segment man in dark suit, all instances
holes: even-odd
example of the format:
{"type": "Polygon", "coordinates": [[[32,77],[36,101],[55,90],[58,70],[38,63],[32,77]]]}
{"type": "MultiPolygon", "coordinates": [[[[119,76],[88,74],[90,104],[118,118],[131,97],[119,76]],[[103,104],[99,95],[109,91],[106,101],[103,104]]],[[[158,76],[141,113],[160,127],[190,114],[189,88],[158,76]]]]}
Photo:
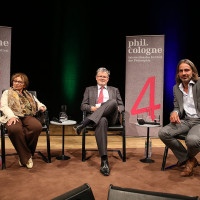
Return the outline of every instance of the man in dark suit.
{"type": "Polygon", "coordinates": [[[110,172],[107,155],[107,131],[108,125],[112,125],[116,124],[119,120],[119,114],[124,110],[124,106],[118,89],[114,87],[107,86],[109,79],[110,72],[105,68],[98,68],[96,75],[97,86],[87,87],[84,94],[83,100],[81,104],[81,111],[85,111],[89,114],[84,121],[74,127],[74,128],[79,135],[82,129],[91,123],[95,128],[95,134],[98,148],[101,159],[101,166],[100,171],[103,175],[108,176],[110,172]]]}
{"type": "Polygon", "coordinates": [[[178,160],[177,165],[180,166],[186,164],[184,169],[181,173],[181,176],[191,176],[193,173],[193,168],[198,165],[197,159],[194,157],[200,152],[200,80],[198,76],[198,72],[195,66],[191,61],[187,59],[183,59],[178,63],[176,75],[176,84],[173,89],[174,95],[174,109],[170,116],[170,124],[164,127],[160,130],[159,135],[160,139],[170,148],[178,160]],[[185,134],[186,138],[185,142],[186,142],[187,149],[174,137],[180,134],[185,134]]]}

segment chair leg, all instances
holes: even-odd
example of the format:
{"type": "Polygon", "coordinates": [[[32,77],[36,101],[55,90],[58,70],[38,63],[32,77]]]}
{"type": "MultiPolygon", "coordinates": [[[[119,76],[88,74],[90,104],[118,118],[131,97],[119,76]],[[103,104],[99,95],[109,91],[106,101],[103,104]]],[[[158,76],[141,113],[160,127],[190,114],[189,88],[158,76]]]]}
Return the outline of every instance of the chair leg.
{"type": "Polygon", "coordinates": [[[86,154],[85,145],[85,131],[86,133],[85,128],[82,132],[82,162],[85,162],[86,158],[86,154]]]}
{"type": "Polygon", "coordinates": [[[1,125],[1,158],[2,166],[2,170],[6,169],[5,153],[5,133],[3,129],[3,125],[1,125]]]}
{"type": "Polygon", "coordinates": [[[165,169],[166,161],[168,153],[168,148],[169,147],[165,146],[165,149],[163,157],[162,167],[161,170],[164,171],[165,169]]]}
{"type": "Polygon", "coordinates": [[[51,159],[50,144],[50,139],[49,132],[49,128],[47,127],[46,131],[46,135],[47,149],[47,156],[45,155],[40,151],[35,151],[35,153],[37,153],[42,157],[45,162],[50,163],[51,163],[51,159]]]}
{"type": "Polygon", "coordinates": [[[46,135],[47,139],[46,137],[47,141],[47,149],[48,159],[48,163],[51,163],[51,157],[50,146],[50,142],[49,129],[47,129],[46,131],[46,135]]]}

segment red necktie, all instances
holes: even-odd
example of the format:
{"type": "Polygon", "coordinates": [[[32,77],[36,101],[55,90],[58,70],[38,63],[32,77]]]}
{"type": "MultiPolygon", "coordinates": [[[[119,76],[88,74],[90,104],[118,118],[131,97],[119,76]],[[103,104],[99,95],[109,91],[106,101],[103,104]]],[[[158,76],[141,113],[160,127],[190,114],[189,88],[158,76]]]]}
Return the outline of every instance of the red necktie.
{"type": "Polygon", "coordinates": [[[98,103],[99,104],[103,102],[103,91],[104,87],[101,87],[101,90],[99,96],[97,104],[98,103]]]}

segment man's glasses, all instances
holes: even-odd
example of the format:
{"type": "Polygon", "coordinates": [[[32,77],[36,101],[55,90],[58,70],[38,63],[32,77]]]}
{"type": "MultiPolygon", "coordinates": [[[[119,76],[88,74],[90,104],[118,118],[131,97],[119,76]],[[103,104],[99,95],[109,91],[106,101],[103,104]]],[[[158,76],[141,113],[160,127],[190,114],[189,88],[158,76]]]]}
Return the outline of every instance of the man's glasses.
{"type": "Polygon", "coordinates": [[[102,78],[107,79],[109,77],[105,76],[97,76],[98,78],[102,78]]]}
{"type": "Polygon", "coordinates": [[[19,81],[13,80],[13,83],[17,84],[17,83],[21,85],[25,83],[21,81],[19,81]]]}

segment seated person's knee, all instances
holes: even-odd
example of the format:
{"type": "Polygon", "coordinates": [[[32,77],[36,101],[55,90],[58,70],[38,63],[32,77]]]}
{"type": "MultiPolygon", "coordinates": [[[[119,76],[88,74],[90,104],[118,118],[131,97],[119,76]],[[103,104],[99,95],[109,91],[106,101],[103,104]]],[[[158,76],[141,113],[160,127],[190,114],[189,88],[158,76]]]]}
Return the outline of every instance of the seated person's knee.
{"type": "Polygon", "coordinates": [[[166,139],[171,137],[171,135],[167,132],[169,131],[166,131],[163,127],[158,133],[158,135],[161,140],[166,139]]]}
{"type": "Polygon", "coordinates": [[[106,117],[102,117],[99,122],[99,124],[108,124],[108,121],[106,117]]]}
{"type": "Polygon", "coordinates": [[[199,148],[200,146],[200,137],[193,135],[191,136],[187,136],[185,141],[188,148],[199,148]]]}
{"type": "Polygon", "coordinates": [[[23,130],[22,129],[21,127],[12,125],[9,127],[8,128],[8,134],[9,136],[14,135],[22,135],[23,130]]]}

